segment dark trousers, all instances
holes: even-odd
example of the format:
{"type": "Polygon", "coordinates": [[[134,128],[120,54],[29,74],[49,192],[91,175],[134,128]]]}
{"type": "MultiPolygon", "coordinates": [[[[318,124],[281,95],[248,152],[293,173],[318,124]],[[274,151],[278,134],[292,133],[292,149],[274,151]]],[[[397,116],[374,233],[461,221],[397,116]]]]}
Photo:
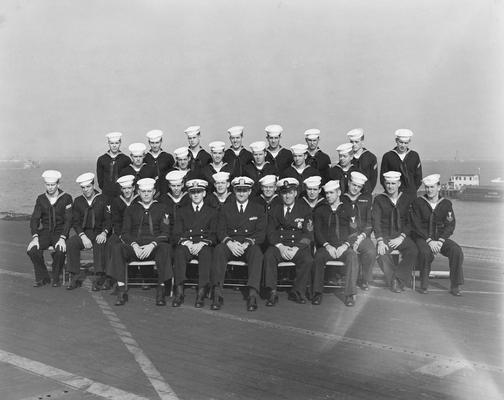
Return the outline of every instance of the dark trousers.
{"type": "MultiPolygon", "coordinates": [[[[49,274],[45,262],[43,255],[43,251],[56,244],[60,238],[60,233],[40,232],[38,237],[39,241],[39,249],[32,247],[27,253],[33,264],[34,268],[35,280],[38,281],[49,278],[49,274]]],[[[65,253],[54,246],[55,251],[52,255],[53,260],[52,271],[53,282],[59,281],[59,276],[65,261],[65,253]]]]}
{"type": "MultiPolygon", "coordinates": [[[[359,272],[359,262],[357,254],[352,248],[348,248],[339,259],[343,261],[345,265],[345,287],[344,294],[347,296],[356,294],[356,285],[359,272]]],[[[325,248],[320,248],[316,250],[313,266],[313,293],[322,293],[323,291],[324,277],[325,265],[327,261],[334,260],[325,248]]]]}
{"type": "MultiPolygon", "coordinates": [[[[67,242],[68,272],[76,274],[80,273],[80,253],[84,248],[81,236],[75,235],[70,237],[67,242]]],[[[90,239],[93,245],[92,249],[93,251],[93,264],[95,273],[100,272],[105,272],[107,256],[106,249],[106,243],[100,244],[95,242],[96,235],[92,232],[85,232],[87,237],[90,239]]]]}
{"type": "Polygon", "coordinates": [[[259,245],[255,245],[249,246],[242,257],[235,257],[226,244],[221,243],[214,249],[214,254],[211,273],[212,277],[212,285],[222,285],[224,281],[227,267],[227,262],[231,259],[244,261],[247,263],[248,273],[248,278],[247,285],[252,288],[259,290],[262,271],[263,255],[259,245]]]}
{"type": "Polygon", "coordinates": [[[374,265],[376,261],[376,248],[371,239],[365,238],[359,245],[357,250],[358,254],[358,258],[360,262],[362,269],[362,280],[365,282],[373,282],[373,274],[372,270],[374,265]]]}
{"type": "MultiPolygon", "coordinates": [[[[293,288],[301,293],[305,292],[312,268],[313,258],[311,254],[311,248],[308,246],[298,250],[298,251],[291,261],[295,264],[296,271],[296,275],[293,288]]],[[[274,246],[270,246],[266,251],[264,255],[265,287],[276,290],[278,277],[278,263],[284,261],[278,248],[274,246]]]]}
{"type": "Polygon", "coordinates": [[[171,279],[173,275],[171,260],[171,246],[167,243],[159,243],[153,250],[148,258],[141,260],[136,256],[132,246],[124,243],[118,243],[112,247],[112,257],[108,274],[119,282],[125,282],[125,268],[127,268],[126,264],[132,261],[155,261],[158,273],[158,283],[161,284],[171,279]]]}
{"type": "MultiPolygon", "coordinates": [[[[386,254],[378,257],[378,263],[384,274],[385,275],[386,283],[390,286],[394,279],[398,278],[399,281],[407,286],[411,285],[411,275],[416,262],[417,262],[418,252],[416,245],[410,237],[406,237],[397,249],[400,252],[401,258],[400,262],[396,264],[393,259],[392,255],[388,254],[393,250],[389,248],[389,252],[386,254]]],[[[385,238],[383,242],[387,243],[390,238],[385,238]]]]}
{"type": "Polygon", "coordinates": [[[112,265],[112,254],[114,246],[119,245],[117,244],[123,243],[117,234],[113,233],[107,240],[105,248],[106,255],[105,272],[106,275],[111,276],[111,272],[113,268],[112,265]]]}
{"type": "Polygon", "coordinates": [[[175,285],[182,285],[187,278],[186,273],[187,263],[192,259],[198,259],[198,282],[199,288],[203,288],[210,284],[210,271],[212,260],[212,247],[204,245],[196,257],[192,255],[187,247],[183,245],[177,245],[175,249],[174,262],[174,269],[175,285]]]}
{"type": "MultiPolygon", "coordinates": [[[[448,257],[449,262],[450,278],[451,287],[462,285],[464,284],[463,270],[462,267],[464,259],[463,251],[459,245],[451,239],[446,239],[442,246],[440,252],[443,256],[448,257]]],[[[432,262],[434,259],[434,255],[426,241],[422,238],[416,238],[415,242],[418,248],[418,268],[420,269],[421,287],[426,289],[428,287],[429,277],[432,262]]]]}

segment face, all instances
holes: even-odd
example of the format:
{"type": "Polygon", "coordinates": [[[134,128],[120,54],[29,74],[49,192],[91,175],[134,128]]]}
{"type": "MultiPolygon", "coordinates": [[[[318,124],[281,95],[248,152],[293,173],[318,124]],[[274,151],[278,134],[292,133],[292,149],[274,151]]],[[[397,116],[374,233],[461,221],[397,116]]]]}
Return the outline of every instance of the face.
{"type": "Polygon", "coordinates": [[[231,147],[236,150],[240,148],[242,146],[242,142],[243,136],[241,135],[232,135],[234,136],[230,136],[230,139],[231,147]]]}
{"type": "Polygon", "coordinates": [[[439,195],[440,189],[441,187],[439,183],[437,183],[433,185],[424,185],[427,197],[430,199],[434,199],[435,198],[439,195]]]}
{"type": "Polygon", "coordinates": [[[355,183],[354,182],[350,180],[348,184],[349,193],[353,196],[360,194],[363,186],[355,183]]]}
{"type": "Polygon", "coordinates": [[[129,186],[125,187],[121,187],[121,191],[124,198],[126,199],[130,199],[132,196],[134,191],[134,187],[132,186],[129,186]]]}
{"type": "Polygon", "coordinates": [[[331,205],[335,203],[339,200],[340,194],[340,189],[333,189],[335,190],[326,191],[326,198],[327,202],[331,205]]]}
{"type": "Polygon", "coordinates": [[[390,195],[395,194],[397,193],[400,186],[400,181],[396,181],[389,180],[385,181],[385,188],[386,192],[390,195]]]}
{"type": "Polygon", "coordinates": [[[274,184],[269,184],[267,185],[263,185],[262,184],[261,189],[265,197],[268,198],[272,197],[275,193],[275,190],[276,188],[274,184]]]}
{"type": "Polygon", "coordinates": [[[251,189],[243,188],[235,188],[234,191],[236,198],[239,203],[243,203],[247,201],[251,193],[251,189]]]}
{"type": "Polygon", "coordinates": [[[304,165],[305,164],[306,154],[293,154],[293,162],[296,167],[300,167],[304,165]]]}
{"type": "Polygon", "coordinates": [[[319,141],[319,140],[318,136],[317,138],[306,138],[306,142],[310,151],[313,151],[317,149],[319,141]]]}
{"type": "Polygon", "coordinates": [[[353,152],[357,152],[361,150],[363,147],[363,138],[359,138],[357,139],[352,139],[349,141],[353,146],[353,152]]]}
{"type": "Polygon", "coordinates": [[[187,140],[188,138],[188,143],[190,148],[195,148],[199,146],[200,142],[200,133],[196,134],[194,134],[188,135],[187,140]]]}
{"type": "Polygon", "coordinates": [[[287,206],[289,206],[293,204],[297,195],[297,190],[295,189],[290,189],[288,190],[282,190],[280,194],[281,197],[284,205],[287,206]]]}
{"type": "Polygon", "coordinates": [[[224,154],[224,150],[220,150],[216,151],[217,150],[212,150],[211,152],[211,156],[214,163],[216,164],[220,164],[222,161],[224,154]]]}
{"type": "Polygon", "coordinates": [[[203,200],[206,194],[206,191],[202,189],[199,189],[195,190],[190,190],[189,193],[191,199],[194,204],[200,204],[203,200]]]}
{"type": "Polygon", "coordinates": [[[141,155],[131,155],[131,158],[134,166],[139,167],[143,164],[144,159],[144,155],[143,154],[141,155]]]}
{"type": "Polygon", "coordinates": [[[187,156],[185,157],[177,157],[177,164],[180,169],[184,170],[188,169],[189,163],[189,157],[187,156]]]}
{"type": "Polygon", "coordinates": [[[265,160],[266,151],[264,150],[260,151],[254,151],[253,153],[253,157],[255,164],[260,166],[260,165],[264,164],[265,160]]]}
{"type": "Polygon", "coordinates": [[[120,139],[117,139],[113,140],[108,140],[108,144],[109,146],[110,152],[114,154],[118,152],[121,144],[121,140],[120,139]]]}
{"type": "Polygon", "coordinates": [[[45,185],[46,191],[48,195],[53,195],[57,193],[59,186],[59,182],[51,183],[47,183],[46,181],[45,185]]]}
{"type": "Polygon", "coordinates": [[[160,150],[162,142],[162,139],[159,139],[155,141],[149,140],[149,144],[152,152],[156,153],[160,150]]]}
{"type": "Polygon", "coordinates": [[[154,193],[155,195],[155,190],[153,189],[139,189],[139,193],[141,200],[144,204],[149,204],[153,199],[154,193]]]}
{"type": "Polygon", "coordinates": [[[81,186],[81,189],[84,196],[89,199],[90,198],[91,198],[94,192],[94,181],[86,185],[81,186]]]}
{"type": "Polygon", "coordinates": [[[321,190],[319,187],[307,187],[306,190],[307,196],[309,200],[313,201],[317,199],[319,197],[321,190]]]}
{"type": "Polygon", "coordinates": [[[404,152],[408,151],[409,147],[410,141],[409,139],[403,139],[397,138],[396,141],[397,146],[400,153],[404,153],[404,152]]]}
{"type": "Polygon", "coordinates": [[[280,143],[280,136],[282,135],[277,136],[273,136],[267,135],[266,138],[271,149],[275,149],[279,147],[280,143]]]}
{"type": "Polygon", "coordinates": [[[215,189],[216,193],[221,195],[227,192],[229,186],[229,182],[227,181],[216,181],[214,184],[215,189]]]}
{"type": "Polygon", "coordinates": [[[353,153],[351,152],[349,153],[339,153],[339,162],[340,166],[345,167],[349,165],[352,159],[353,155],[353,153]]]}
{"type": "Polygon", "coordinates": [[[169,183],[169,188],[172,194],[176,197],[180,196],[181,192],[182,194],[183,187],[183,183],[181,182],[176,182],[174,183],[169,183]]]}

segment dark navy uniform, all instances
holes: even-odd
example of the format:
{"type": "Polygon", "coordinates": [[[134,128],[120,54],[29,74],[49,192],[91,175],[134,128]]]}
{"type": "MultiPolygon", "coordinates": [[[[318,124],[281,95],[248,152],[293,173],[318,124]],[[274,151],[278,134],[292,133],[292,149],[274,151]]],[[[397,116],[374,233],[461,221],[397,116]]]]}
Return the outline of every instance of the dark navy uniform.
{"type": "Polygon", "coordinates": [[[348,183],[350,179],[350,175],[352,171],[361,172],[354,165],[350,164],[347,170],[345,170],[338,164],[329,169],[328,176],[328,180],[338,180],[340,185],[341,191],[342,193],[346,193],[348,190],[348,183]]]}
{"type": "MultiPolygon", "coordinates": [[[[135,177],[134,181],[135,187],[138,180],[145,178],[157,179],[157,169],[152,166],[147,165],[145,161],[139,169],[136,168],[131,164],[127,166],[120,171],[120,176],[131,175],[135,177]]],[[[158,188],[159,182],[156,180],[156,191],[158,188]]]]}
{"type": "Polygon", "coordinates": [[[408,150],[403,160],[402,161],[396,149],[394,149],[385,153],[382,158],[380,173],[380,180],[381,184],[385,189],[385,181],[383,174],[389,171],[396,171],[401,173],[401,185],[399,190],[407,193],[411,196],[416,196],[417,191],[421,185],[422,181],[422,168],[420,158],[417,152],[412,150],[408,150]]]}
{"type": "Polygon", "coordinates": [[[426,195],[415,199],[412,204],[411,211],[411,215],[413,234],[413,238],[419,250],[418,259],[418,266],[421,272],[421,288],[427,289],[430,270],[434,255],[428,243],[433,240],[443,242],[440,253],[449,258],[450,280],[452,289],[464,284],[464,280],[462,267],[464,258],[461,247],[457,243],[450,239],[455,229],[455,217],[451,201],[444,198],[440,198],[434,208],[426,197],[426,195]]]}
{"type": "Polygon", "coordinates": [[[275,166],[275,167],[278,172],[276,175],[282,175],[284,170],[291,165],[293,161],[292,152],[286,148],[280,147],[280,150],[274,155],[268,148],[266,154],[266,160],[275,166]]]}
{"type": "Polygon", "coordinates": [[[259,180],[267,175],[278,175],[278,171],[274,163],[266,161],[259,170],[254,162],[247,164],[244,168],[244,176],[251,178],[255,182],[253,187],[251,196],[256,196],[260,191],[260,185],[259,180]]]}
{"type": "Polygon", "coordinates": [[[96,167],[97,175],[96,175],[99,188],[102,190],[102,194],[107,198],[110,204],[112,198],[117,197],[121,193],[119,184],[117,182],[117,178],[121,175],[121,171],[130,164],[131,160],[128,156],[121,152],[118,152],[114,158],[109,151],[98,158],[96,167]]]}
{"type": "Polygon", "coordinates": [[[202,148],[196,153],[198,154],[194,155],[191,149],[189,149],[189,155],[191,159],[192,170],[193,169],[200,170],[207,165],[212,162],[212,159],[210,155],[207,151],[202,148]]]}
{"type": "Polygon", "coordinates": [[[279,176],[281,178],[287,178],[285,177],[295,178],[300,184],[306,179],[313,176],[320,176],[319,171],[311,166],[307,165],[301,170],[300,170],[292,165],[290,165],[281,172],[279,176]]]}
{"type": "Polygon", "coordinates": [[[318,148],[314,155],[311,155],[310,152],[307,152],[306,164],[311,166],[319,171],[318,175],[322,177],[322,184],[328,181],[328,172],[330,167],[331,161],[329,155],[328,155],[319,149],[318,148]]]}
{"type": "Polygon", "coordinates": [[[166,193],[161,195],[158,199],[159,202],[166,205],[169,214],[170,236],[173,232],[173,228],[177,216],[178,210],[182,207],[190,204],[191,200],[187,192],[183,192],[179,198],[175,198],[171,193],[166,193]]]}
{"type": "Polygon", "coordinates": [[[266,214],[270,214],[269,213],[272,207],[278,204],[282,204],[282,201],[279,195],[276,192],[271,198],[267,199],[266,199],[264,195],[261,192],[261,194],[252,198],[251,199],[251,200],[260,204],[264,207],[266,214]]]}
{"type": "Polygon", "coordinates": [[[144,161],[147,165],[155,169],[158,184],[157,185],[160,193],[165,193],[167,190],[167,182],[165,178],[168,171],[173,167],[175,162],[173,156],[166,152],[161,150],[155,157],[151,152],[147,152],[145,156],[144,161]]]}
{"type": "Polygon", "coordinates": [[[243,147],[237,152],[231,148],[226,149],[223,159],[224,162],[232,166],[232,170],[235,171],[235,176],[240,176],[244,175],[244,170],[245,166],[253,161],[252,153],[248,150],[243,147]]]}
{"type": "Polygon", "coordinates": [[[359,158],[353,157],[352,161],[352,165],[356,168],[356,170],[362,173],[369,179],[365,182],[361,192],[363,194],[372,194],[377,182],[377,176],[378,172],[377,163],[377,157],[373,153],[368,150],[364,148],[359,158]]]}
{"type": "Polygon", "coordinates": [[[220,169],[216,171],[214,164],[211,162],[202,168],[200,174],[199,179],[202,179],[208,182],[208,186],[207,190],[209,193],[213,191],[214,187],[213,184],[214,180],[213,179],[213,175],[218,172],[225,172],[229,173],[229,180],[232,180],[235,176],[237,172],[233,169],[233,165],[231,164],[224,163],[220,169]]]}
{"type": "Polygon", "coordinates": [[[226,204],[230,202],[232,202],[236,200],[234,194],[230,192],[226,192],[225,196],[221,198],[220,196],[219,198],[216,192],[212,192],[205,197],[205,201],[207,202],[209,206],[214,208],[218,210],[218,211],[226,204]]]}
{"type": "Polygon", "coordinates": [[[32,237],[38,237],[39,244],[39,248],[33,247],[27,252],[34,266],[35,279],[36,283],[45,280],[50,280],[46,265],[43,256],[43,251],[47,249],[51,246],[54,246],[53,263],[52,267],[53,283],[58,285],[59,281],[59,276],[65,261],[65,253],[54,245],[61,239],[67,240],[72,222],[72,197],[58,188],[58,196],[56,202],[51,205],[50,201],[45,193],[38,196],[36,202],[30,221],[30,228],[32,237]]]}

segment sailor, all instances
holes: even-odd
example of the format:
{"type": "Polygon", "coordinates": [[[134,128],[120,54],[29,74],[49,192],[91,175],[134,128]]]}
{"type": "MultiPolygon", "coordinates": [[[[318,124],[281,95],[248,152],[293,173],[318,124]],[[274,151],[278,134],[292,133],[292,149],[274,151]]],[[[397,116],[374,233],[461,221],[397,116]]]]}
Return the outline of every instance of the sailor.
{"type": "Polygon", "coordinates": [[[170,233],[172,235],[174,223],[178,210],[183,206],[190,204],[190,199],[186,191],[184,191],[186,172],[179,170],[172,170],[166,174],[165,178],[168,183],[168,192],[160,195],[158,201],[166,206],[169,214],[170,233]]]}
{"type": "Polygon", "coordinates": [[[131,175],[135,176],[135,184],[139,179],[148,178],[157,179],[157,172],[155,167],[147,165],[144,161],[147,148],[144,143],[132,143],[128,148],[130,155],[131,159],[131,163],[120,171],[120,176],[131,175]]]}
{"type": "Polygon", "coordinates": [[[356,167],[352,165],[353,151],[353,145],[350,143],[340,144],[336,149],[339,157],[337,164],[329,169],[328,176],[330,180],[338,180],[340,183],[340,189],[342,193],[346,193],[348,190],[348,183],[351,171],[357,171],[356,167]]]}
{"type": "Polygon", "coordinates": [[[162,150],[162,142],[163,132],[157,129],[156,130],[152,130],[146,133],[150,149],[145,155],[144,162],[149,166],[153,167],[156,171],[157,183],[160,193],[165,193],[167,190],[167,183],[165,179],[166,173],[174,166],[174,159],[172,155],[162,150]]]}
{"type": "Polygon", "coordinates": [[[301,197],[301,200],[305,201],[308,206],[314,211],[314,210],[319,204],[325,200],[321,195],[322,190],[321,186],[322,182],[322,176],[312,176],[307,178],[302,182],[305,188],[304,193],[301,197]]]}
{"type": "Polygon", "coordinates": [[[319,174],[322,178],[323,183],[327,182],[328,171],[330,167],[331,161],[329,156],[320,149],[319,145],[320,137],[320,133],[321,133],[319,129],[312,128],[304,131],[305,140],[308,147],[307,152],[307,156],[306,163],[319,171],[319,174]]]}
{"type": "Polygon", "coordinates": [[[186,182],[191,203],[181,208],[176,215],[173,237],[173,241],[176,245],[174,259],[175,289],[175,297],[172,303],[172,307],[179,307],[184,301],[184,282],[186,278],[186,263],[192,259],[198,259],[198,290],[195,307],[200,308],[204,306],[204,301],[210,285],[210,272],[213,248],[216,243],[217,210],[209,206],[204,200],[208,183],[200,179],[193,179],[186,182]]]}
{"type": "Polygon", "coordinates": [[[341,196],[343,215],[349,228],[352,245],[353,250],[358,254],[360,265],[362,265],[360,286],[362,290],[369,291],[369,283],[373,281],[372,269],[376,259],[376,248],[370,237],[372,230],[372,195],[361,193],[367,181],[367,177],[363,174],[354,170],[350,174],[350,179],[348,183],[348,192],[341,196]]]}
{"type": "Polygon", "coordinates": [[[250,148],[252,153],[253,160],[248,164],[244,167],[244,175],[252,179],[255,183],[255,184],[252,190],[252,196],[256,196],[260,191],[258,183],[263,176],[270,175],[277,175],[278,171],[273,162],[266,161],[266,148],[267,144],[263,141],[258,141],[250,144],[250,148]]]}
{"type": "Polygon", "coordinates": [[[418,251],[416,246],[410,237],[411,227],[409,214],[412,198],[405,192],[400,192],[401,178],[401,173],[396,171],[389,171],[384,173],[385,187],[386,192],[377,195],[374,200],[372,208],[372,219],[374,232],[377,242],[378,263],[384,273],[386,281],[392,292],[399,293],[404,290],[404,286],[410,286],[412,269],[417,260],[418,251]],[[391,250],[398,250],[402,258],[396,266],[390,254],[391,250]]]}
{"type": "Polygon", "coordinates": [[[88,172],[78,176],[75,181],[81,187],[82,195],[75,198],[72,208],[72,227],[76,234],[69,238],[67,244],[69,283],[66,290],[72,290],[82,285],[83,278],[80,273],[80,254],[83,249],[93,249],[93,264],[95,275],[93,286],[95,289],[104,284],[107,259],[106,243],[108,238],[112,231],[111,214],[110,205],[107,204],[106,198],[95,189],[94,184],[95,174],[88,172]]]}
{"type": "Polygon", "coordinates": [[[243,175],[244,167],[252,161],[252,154],[242,145],[244,128],[243,126],[234,126],[228,129],[229,139],[231,144],[230,148],[226,149],[223,161],[228,164],[232,166],[232,169],[238,177],[243,175]]]}
{"type": "Polygon", "coordinates": [[[223,161],[224,153],[225,143],[221,141],[214,141],[209,144],[211,158],[211,162],[204,166],[201,170],[201,178],[209,183],[208,190],[210,192],[214,191],[212,175],[218,172],[226,172],[230,174],[232,179],[234,175],[233,164],[229,164],[223,161]]]}
{"type": "Polygon", "coordinates": [[[249,201],[254,181],[248,177],[241,176],[233,179],[232,183],[235,201],[227,202],[222,208],[219,215],[217,237],[219,243],[216,247],[214,253],[214,260],[212,264],[212,284],[214,288],[214,297],[211,309],[216,310],[220,309],[223,303],[222,289],[226,272],[227,263],[230,259],[246,261],[248,270],[248,279],[247,284],[249,291],[247,302],[247,311],[253,311],[257,310],[257,300],[262,271],[263,255],[260,245],[265,241],[267,219],[265,211],[260,204],[249,201]]]}
{"type": "Polygon", "coordinates": [[[301,304],[306,304],[306,298],[304,294],[309,278],[313,259],[311,253],[311,247],[313,232],[313,223],[311,215],[311,210],[304,201],[297,200],[297,193],[299,182],[293,178],[283,178],[276,183],[282,200],[282,204],[273,206],[268,216],[267,239],[269,246],[264,255],[265,285],[269,292],[265,306],[273,306],[278,302],[277,287],[277,281],[278,263],[284,261],[292,261],[295,265],[295,278],[293,287],[289,294],[289,299],[301,304]]]}
{"type": "Polygon", "coordinates": [[[208,204],[212,207],[220,210],[223,205],[230,201],[232,201],[234,196],[232,194],[229,190],[230,184],[230,174],[227,172],[219,172],[212,175],[211,179],[212,179],[214,191],[208,195],[208,204]]]}
{"type": "Polygon", "coordinates": [[[37,197],[35,205],[30,221],[30,227],[32,238],[27,248],[27,253],[33,264],[34,268],[35,280],[34,287],[41,287],[51,282],[43,256],[43,251],[52,246],[54,247],[52,270],[53,281],[52,286],[56,287],[60,286],[60,275],[65,261],[66,243],[72,223],[72,197],[60,188],[61,172],[54,170],[45,170],[42,175],[45,186],[45,192],[37,197]]]}
{"type": "Polygon", "coordinates": [[[293,161],[291,165],[286,168],[280,173],[279,177],[282,178],[288,177],[296,179],[298,182],[302,182],[309,177],[314,176],[319,176],[318,170],[311,166],[307,165],[306,161],[307,157],[308,146],[305,144],[297,144],[292,146],[291,147],[292,157],[293,161]]]}
{"type": "Polygon", "coordinates": [[[277,179],[276,175],[264,175],[259,181],[260,186],[261,190],[259,195],[253,198],[254,201],[256,201],[263,206],[267,214],[268,214],[271,208],[276,204],[281,204],[281,200],[280,196],[276,192],[276,185],[277,179]]]}
{"type": "Polygon", "coordinates": [[[201,136],[200,126],[189,126],[185,131],[187,137],[188,143],[188,147],[190,154],[191,159],[194,163],[194,169],[200,169],[202,168],[211,162],[211,157],[208,152],[205,151],[200,144],[201,136]]]}
{"type": "Polygon", "coordinates": [[[314,235],[316,247],[315,257],[313,265],[313,293],[312,304],[320,306],[322,299],[325,265],[328,260],[343,260],[345,267],[345,288],[344,293],[345,297],[344,304],[350,307],[354,305],[356,294],[356,285],[359,269],[358,257],[352,246],[352,240],[347,219],[343,217],[343,208],[340,198],[341,192],[338,180],[333,180],[326,183],[324,187],[326,202],[315,210],[314,215],[314,235]]]}
{"type": "Polygon", "coordinates": [[[383,155],[381,163],[380,176],[380,182],[385,189],[385,184],[384,173],[391,171],[397,171],[401,173],[401,186],[400,190],[406,192],[411,196],[416,196],[417,192],[422,182],[422,168],[419,154],[413,150],[408,149],[414,132],[408,129],[399,129],[395,131],[396,147],[383,155]]]}
{"type": "Polygon", "coordinates": [[[292,164],[293,161],[291,152],[281,146],[280,142],[283,129],[280,125],[274,124],[265,127],[266,137],[268,144],[266,157],[266,161],[267,161],[273,164],[278,172],[277,175],[282,175],[283,171],[292,164]]]}
{"type": "Polygon", "coordinates": [[[454,233],[456,221],[451,201],[440,196],[440,174],[432,174],[422,179],[426,194],[413,200],[411,211],[413,238],[418,248],[418,266],[420,270],[421,282],[420,293],[427,294],[431,266],[434,256],[439,253],[448,258],[450,274],[450,293],[455,296],[461,296],[460,286],[464,284],[463,270],[462,268],[464,257],[461,247],[450,238],[454,233]]]}
{"type": "Polygon", "coordinates": [[[364,147],[364,130],[361,128],[351,129],[347,134],[348,140],[353,146],[353,156],[352,163],[356,168],[359,171],[366,176],[367,180],[362,189],[361,193],[366,194],[371,194],[376,186],[378,170],[377,165],[377,157],[371,152],[364,147]]]}
{"type": "Polygon", "coordinates": [[[121,144],[122,133],[118,132],[112,132],[105,135],[106,136],[109,149],[106,153],[100,156],[97,161],[96,174],[99,188],[101,189],[102,193],[108,200],[109,204],[113,198],[120,194],[120,188],[116,182],[123,168],[127,167],[130,163],[130,160],[128,156],[121,152],[120,148],[121,144]]]}
{"type": "Polygon", "coordinates": [[[125,211],[121,237],[122,242],[113,247],[111,265],[111,276],[117,280],[118,290],[115,306],[122,306],[128,301],[128,297],[125,286],[125,272],[126,264],[132,261],[155,260],[158,273],[158,284],[156,294],[156,305],[161,306],[166,305],[165,296],[165,286],[173,276],[171,260],[171,247],[169,243],[169,225],[167,207],[154,199],[155,191],[155,180],[151,178],[144,178],[137,181],[139,200],[131,204],[125,211]]]}
{"type": "Polygon", "coordinates": [[[175,159],[175,163],[173,168],[168,172],[175,170],[183,171],[188,174],[193,170],[193,165],[188,147],[183,146],[178,148],[174,150],[175,159]]]}

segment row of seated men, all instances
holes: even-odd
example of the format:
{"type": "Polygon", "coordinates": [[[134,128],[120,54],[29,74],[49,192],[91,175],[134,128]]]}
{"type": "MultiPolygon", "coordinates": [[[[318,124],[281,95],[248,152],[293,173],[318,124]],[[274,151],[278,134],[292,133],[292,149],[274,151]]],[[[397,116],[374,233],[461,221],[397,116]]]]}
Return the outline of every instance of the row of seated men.
{"type": "Polygon", "coordinates": [[[290,261],[295,264],[296,276],[288,298],[301,304],[306,302],[305,292],[307,285],[312,287],[311,303],[318,306],[322,302],[324,267],[328,260],[342,260],[345,265],[345,305],[354,306],[360,263],[363,277],[361,287],[366,291],[372,279],[372,268],[377,255],[387,283],[393,292],[400,292],[410,284],[412,268],[417,264],[421,272],[421,293],[427,293],[429,270],[435,254],[440,253],[449,258],[451,293],[459,297],[463,278],[462,270],[463,256],[461,248],[450,239],[456,225],[451,202],[439,196],[439,175],[431,175],[423,179],[427,195],[417,198],[399,190],[401,183],[401,172],[393,171],[384,172],[385,193],[377,195],[373,202],[370,195],[361,193],[368,177],[357,171],[351,172],[347,191],[343,191],[339,180],[331,180],[322,185],[322,177],[310,177],[304,180],[305,195],[300,196],[300,182],[290,177],[279,179],[272,175],[261,178],[262,194],[252,197],[254,181],[246,176],[231,179],[232,194],[228,192],[229,174],[224,172],[213,174],[212,181],[215,189],[224,188],[222,196],[215,192],[207,196],[208,181],[199,179],[184,180],[184,171],[170,171],[166,177],[171,191],[154,199],[156,179],[144,178],[136,181],[139,196],[135,196],[135,176],[129,175],[117,178],[122,194],[109,205],[106,198],[94,188],[94,174],[86,173],[76,178],[83,194],[74,200],[59,188],[60,172],[47,170],[43,175],[47,191],[38,197],[31,222],[32,238],[27,251],[34,264],[37,288],[51,282],[41,253],[51,245],[55,247],[53,267],[53,286],[59,286],[59,274],[67,252],[70,277],[69,290],[80,287],[80,250],[92,247],[95,270],[98,274],[92,288],[100,290],[107,274],[117,281],[118,292],[117,305],[124,305],[128,299],[125,289],[125,266],[128,261],[154,259],[158,270],[157,305],[165,305],[165,284],[175,277],[175,295],[172,305],[178,307],[184,302],[184,285],[187,263],[192,257],[199,260],[199,288],[195,305],[202,308],[208,289],[213,293],[212,309],[219,310],[223,303],[222,290],[228,259],[239,259],[247,262],[249,295],[246,310],[255,311],[262,273],[267,291],[266,306],[273,306],[278,302],[277,287],[277,270],[279,261],[290,261]],[[396,265],[389,253],[398,249],[402,260],[396,265]],[[377,245],[370,239],[373,231],[377,245]],[[69,237],[71,227],[76,234],[69,237]],[[184,185],[188,192],[180,191],[184,185]]]}

